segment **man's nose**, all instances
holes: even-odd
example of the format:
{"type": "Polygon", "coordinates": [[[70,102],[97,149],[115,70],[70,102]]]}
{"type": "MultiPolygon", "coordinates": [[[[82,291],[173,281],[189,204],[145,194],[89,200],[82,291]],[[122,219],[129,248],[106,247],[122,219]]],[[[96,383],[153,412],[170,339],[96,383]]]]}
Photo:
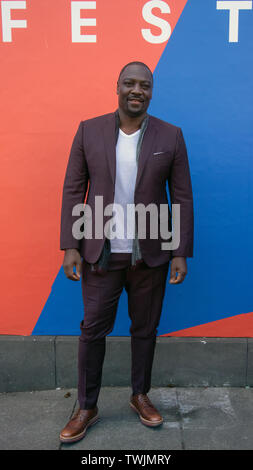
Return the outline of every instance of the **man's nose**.
{"type": "Polygon", "coordinates": [[[141,94],[142,92],[140,85],[141,84],[135,83],[133,87],[132,92],[136,93],[137,94],[141,94]]]}

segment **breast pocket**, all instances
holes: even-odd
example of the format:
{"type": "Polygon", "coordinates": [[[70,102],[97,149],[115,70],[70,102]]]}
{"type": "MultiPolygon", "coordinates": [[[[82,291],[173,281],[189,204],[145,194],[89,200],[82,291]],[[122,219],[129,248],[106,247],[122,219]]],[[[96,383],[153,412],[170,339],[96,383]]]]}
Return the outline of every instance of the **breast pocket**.
{"type": "Polygon", "coordinates": [[[154,171],[164,171],[169,170],[171,163],[173,159],[173,152],[171,151],[162,151],[158,150],[154,152],[153,152],[149,161],[154,171]]]}
{"type": "Polygon", "coordinates": [[[169,160],[173,158],[173,152],[169,150],[165,151],[157,151],[153,152],[152,159],[159,161],[168,160],[169,160]]]}
{"type": "Polygon", "coordinates": [[[148,175],[155,184],[159,184],[167,179],[169,174],[171,163],[173,159],[173,153],[170,151],[163,151],[159,150],[153,152],[150,156],[148,161],[147,168],[148,175]]]}

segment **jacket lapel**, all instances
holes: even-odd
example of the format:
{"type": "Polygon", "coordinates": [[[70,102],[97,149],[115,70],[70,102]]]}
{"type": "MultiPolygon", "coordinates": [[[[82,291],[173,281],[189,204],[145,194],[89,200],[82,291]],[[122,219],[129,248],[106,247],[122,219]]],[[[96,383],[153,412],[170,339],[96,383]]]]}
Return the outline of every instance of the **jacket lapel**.
{"type": "Polygon", "coordinates": [[[140,181],[144,169],[150,155],[153,151],[153,150],[155,143],[157,131],[155,126],[153,125],[152,120],[152,116],[149,116],[149,120],[148,123],[147,128],[143,137],[142,145],[141,146],[138,164],[138,168],[136,180],[136,187],[137,187],[140,181]]]}
{"type": "Polygon", "coordinates": [[[116,169],[116,142],[115,127],[116,123],[115,118],[115,113],[111,113],[108,117],[106,122],[103,128],[103,132],[105,147],[105,151],[108,164],[110,171],[111,176],[113,185],[115,185],[116,169]]]}

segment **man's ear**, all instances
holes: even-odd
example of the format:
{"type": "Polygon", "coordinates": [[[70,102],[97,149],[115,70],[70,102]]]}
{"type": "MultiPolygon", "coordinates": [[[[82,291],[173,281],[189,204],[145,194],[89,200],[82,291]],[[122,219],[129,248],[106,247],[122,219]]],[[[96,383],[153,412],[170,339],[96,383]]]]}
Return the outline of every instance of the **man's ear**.
{"type": "Polygon", "coordinates": [[[118,96],[119,93],[119,83],[117,81],[117,87],[116,92],[118,96]]]}

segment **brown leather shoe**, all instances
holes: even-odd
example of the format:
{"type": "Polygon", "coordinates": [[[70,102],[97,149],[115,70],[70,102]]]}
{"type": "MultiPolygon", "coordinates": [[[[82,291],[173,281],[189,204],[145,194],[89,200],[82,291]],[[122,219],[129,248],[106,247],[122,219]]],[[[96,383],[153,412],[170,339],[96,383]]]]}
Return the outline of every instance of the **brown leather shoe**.
{"type": "Polygon", "coordinates": [[[85,435],[87,428],[98,421],[99,417],[98,416],[98,408],[96,407],[89,410],[82,410],[78,409],[74,416],[67,424],[60,434],[60,441],[64,443],[70,443],[78,441],[82,439],[85,435]]]}
{"type": "Polygon", "coordinates": [[[138,394],[136,395],[131,395],[130,401],[130,405],[133,410],[137,413],[139,414],[140,419],[143,424],[149,426],[154,427],[159,425],[162,424],[163,420],[162,416],[159,413],[156,408],[155,408],[146,394],[138,394]]]}

